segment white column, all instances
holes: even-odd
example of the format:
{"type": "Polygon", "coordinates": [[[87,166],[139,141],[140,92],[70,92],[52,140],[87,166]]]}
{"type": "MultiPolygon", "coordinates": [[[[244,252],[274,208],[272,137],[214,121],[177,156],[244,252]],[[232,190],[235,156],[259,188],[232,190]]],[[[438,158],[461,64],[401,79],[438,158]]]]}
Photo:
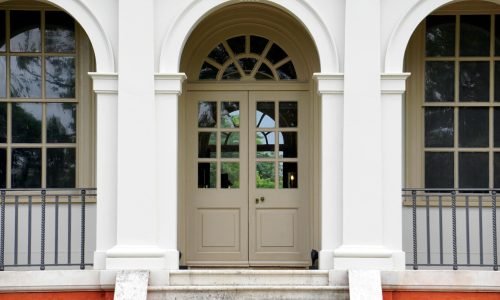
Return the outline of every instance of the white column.
{"type": "Polygon", "coordinates": [[[118,164],[117,187],[117,231],[116,246],[107,252],[106,269],[166,269],[166,251],[158,246],[158,211],[156,193],[156,130],[155,126],[154,57],[154,0],[142,0],[139,6],[136,0],[120,0],[118,12],[119,18],[119,40],[118,65],[119,73],[118,88],[118,145],[117,158],[118,164]]]}
{"type": "Polygon", "coordinates": [[[342,169],[343,165],[342,161],[343,123],[343,91],[344,87],[343,74],[330,74],[316,73],[313,78],[317,81],[318,92],[321,98],[321,206],[321,249],[319,253],[319,269],[334,269],[334,250],[341,245],[342,239],[342,169]]]}
{"type": "Polygon", "coordinates": [[[404,143],[403,136],[403,117],[404,113],[403,102],[404,93],[406,88],[406,83],[409,73],[402,73],[398,74],[381,74],[382,114],[382,151],[383,155],[382,159],[383,167],[382,173],[383,189],[383,227],[384,245],[392,251],[394,264],[393,269],[399,269],[404,270],[405,266],[405,254],[402,249],[402,209],[401,192],[403,185],[403,160],[404,162],[403,147],[404,143]]]}
{"type": "Polygon", "coordinates": [[[166,250],[166,269],[178,269],[179,265],[179,254],[177,246],[177,227],[178,223],[177,219],[178,183],[178,117],[178,106],[179,96],[182,91],[182,83],[186,76],[182,73],[177,73],[173,74],[155,74],[156,110],[156,117],[157,165],[156,175],[157,185],[158,219],[159,241],[159,246],[166,250]]]}
{"type": "Polygon", "coordinates": [[[116,244],[116,216],[117,196],[116,192],[117,186],[117,162],[116,158],[117,148],[117,102],[118,78],[117,74],[89,73],[93,81],[93,89],[96,94],[97,112],[97,178],[96,239],[96,250],[94,253],[94,269],[106,269],[106,252],[116,244]]]}

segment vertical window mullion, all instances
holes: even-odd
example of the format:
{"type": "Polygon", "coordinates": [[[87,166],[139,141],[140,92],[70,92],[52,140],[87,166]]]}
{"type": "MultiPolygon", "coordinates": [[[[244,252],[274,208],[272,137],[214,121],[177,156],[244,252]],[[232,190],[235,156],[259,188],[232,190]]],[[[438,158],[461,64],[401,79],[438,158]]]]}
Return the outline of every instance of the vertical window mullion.
{"type": "Polygon", "coordinates": [[[12,107],[11,103],[7,103],[7,146],[6,173],[6,188],[11,188],[11,170],[12,154],[11,156],[12,148],[11,144],[12,140],[12,129],[11,131],[12,125],[12,107]]]}
{"type": "Polygon", "coordinates": [[[454,145],[453,149],[454,157],[453,161],[454,161],[454,188],[460,188],[459,183],[459,148],[458,150],[459,142],[459,108],[456,103],[459,103],[460,97],[459,91],[460,89],[459,85],[460,79],[460,47],[459,49],[460,41],[460,31],[461,27],[460,22],[460,15],[457,15],[455,21],[455,48],[454,63],[455,67],[454,71],[455,75],[454,80],[455,80],[454,85],[454,145]]]}

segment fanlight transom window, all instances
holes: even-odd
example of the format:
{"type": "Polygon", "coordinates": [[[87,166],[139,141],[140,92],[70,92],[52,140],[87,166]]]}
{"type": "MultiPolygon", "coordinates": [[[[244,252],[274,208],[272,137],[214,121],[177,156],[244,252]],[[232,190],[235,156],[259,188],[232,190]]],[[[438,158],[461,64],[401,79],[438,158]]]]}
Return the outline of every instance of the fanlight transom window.
{"type": "Polygon", "coordinates": [[[199,80],[295,80],[297,77],[294,65],[291,59],[285,51],[277,44],[263,37],[251,35],[243,35],[230,38],[218,44],[208,55],[203,62],[199,75],[199,80]]]}

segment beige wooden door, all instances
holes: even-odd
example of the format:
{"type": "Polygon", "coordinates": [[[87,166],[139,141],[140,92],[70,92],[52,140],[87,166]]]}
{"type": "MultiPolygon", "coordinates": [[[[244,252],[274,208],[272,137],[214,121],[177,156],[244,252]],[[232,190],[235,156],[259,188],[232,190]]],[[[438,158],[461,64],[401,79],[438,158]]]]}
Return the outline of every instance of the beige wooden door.
{"type": "Polygon", "coordinates": [[[188,97],[186,123],[187,134],[186,185],[186,238],[187,242],[186,265],[248,266],[271,265],[299,266],[308,264],[309,240],[310,228],[309,224],[308,173],[308,129],[306,93],[298,92],[249,92],[245,91],[215,92],[190,92],[188,97]]]}

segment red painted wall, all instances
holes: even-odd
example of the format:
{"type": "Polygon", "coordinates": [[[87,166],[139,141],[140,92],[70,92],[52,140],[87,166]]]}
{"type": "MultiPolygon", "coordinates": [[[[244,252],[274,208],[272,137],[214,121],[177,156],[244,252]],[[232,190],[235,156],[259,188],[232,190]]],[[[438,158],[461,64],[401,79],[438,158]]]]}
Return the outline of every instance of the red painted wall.
{"type": "Polygon", "coordinates": [[[383,299],[386,300],[500,300],[500,293],[488,292],[439,292],[417,291],[383,291],[383,299]]]}
{"type": "Polygon", "coordinates": [[[113,300],[114,296],[114,291],[86,291],[84,292],[31,292],[9,293],[0,293],[0,300],[63,300],[67,299],[76,300],[113,300]]]}

